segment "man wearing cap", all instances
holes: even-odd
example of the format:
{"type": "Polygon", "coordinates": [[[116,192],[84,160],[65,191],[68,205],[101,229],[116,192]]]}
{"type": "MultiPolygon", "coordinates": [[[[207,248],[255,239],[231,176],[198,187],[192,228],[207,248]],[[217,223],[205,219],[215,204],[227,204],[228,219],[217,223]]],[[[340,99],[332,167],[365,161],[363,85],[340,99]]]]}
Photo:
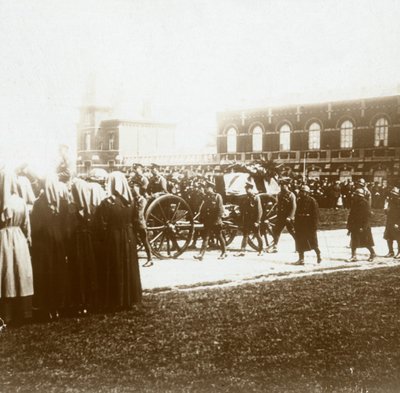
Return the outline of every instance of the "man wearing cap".
{"type": "Polygon", "coordinates": [[[384,235],[384,239],[388,242],[387,243],[389,251],[386,257],[391,258],[395,257],[393,246],[394,241],[398,242],[397,243],[397,251],[396,258],[400,258],[400,191],[398,187],[393,187],[390,192],[388,198],[388,204],[386,212],[387,217],[384,235]]]}
{"type": "Polygon", "coordinates": [[[371,208],[369,203],[365,196],[365,190],[362,188],[357,188],[353,194],[352,202],[347,223],[348,235],[351,235],[351,246],[352,254],[348,262],[353,262],[357,261],[356,252],[356,248],[366,248],[369,250],[370,254],[368,261],[372,262],[376,255],[373,248],[374,244],[371,229],[370,218],[371,220],[371,208]]]}
{"type": "Polygon", "coordinates": [[[295,216],[295,221],[294,225],[295,229],[296,249],[299,254],[299,260],[294,264],[299,265],[304,265],[304,252],[307,251],[314,250],[317,256],[317,263],[321,263],[321,256],[318,244],[317,231],[319,215],[318,205],[315,199],[310,196],[310,189],[307,185],[303,185],[300,190],[295,216]]]}
{"type": "Polygon", "coordinates": [[[371,193],[369,190],[366,183],[365,179],[361,178],[355,182],[355,188],[358,189],[362,189],[363,191],[364,197],[368,202],[371,207],[372,201],[371,193]]]}
{"type": "Polygon", "coordinates": [[[200,221],[204,224],[203,235],[203,243],[199,254],[194,256],[195,259],[202,260],[208,245],[211,234],[213,233],[218,241],[221,248],[221,253],[218,259],[225,259],[227,255],[226,252],[226,246],[222,231],[222,226],[223,224],[222,219],[224,210],[222,196],[215,192],[215,184],[207,179],[206,184],[204,200],[200,210],[200,221]]]}
{"type": "Polygon", "coordinates": [[[138,184],[140,188],[140,194],[145,197],[149,183],[149,182],[148,178],[143,174],[143,165],[139,164],[135,164],[132,168],[134,172],[134,175],[132,179],[132,182],[138,184]]]}
{"type": "Polygon", "coordinates": [[[284,178],[280,180],[281,190],[278,194],[277,199],[277,221],[275,227],[273,231],[273,244],[269,247],[268,252],[273,253],[277,252],[277,246],[282,232],[285,227],[291,235],[295,240],[295,236],[293,222],[295,217],[296,207],[296,198],[294,194],[289,190],[289,186],[290,178],[284,178]]]}
{"type": "Polygon", "coordinates": [[[153,195],[159,193],[168,193],[167,181],[160,173],[160,169],[158,165],[152,163],[151,168],[152,176],[149,181],[148,190],[148,194],[153,195]]]}
{"type": "Polygon", "coordinates": [[[262,239],[260,233],[260,227],[262,215],[263,211],[260,197],[255,194],[254,184],[250,182],[246,182],[245,187],[246,195],[241,206],[241,212],[243,227],[243,237],[240,252],[235,256],[245,256],[246,247],[248,242],[248,238],[251,233],[254,234],[258,247],[257,251],[259,256],[263,255],[262,254],[263,248],[262,239]]]}

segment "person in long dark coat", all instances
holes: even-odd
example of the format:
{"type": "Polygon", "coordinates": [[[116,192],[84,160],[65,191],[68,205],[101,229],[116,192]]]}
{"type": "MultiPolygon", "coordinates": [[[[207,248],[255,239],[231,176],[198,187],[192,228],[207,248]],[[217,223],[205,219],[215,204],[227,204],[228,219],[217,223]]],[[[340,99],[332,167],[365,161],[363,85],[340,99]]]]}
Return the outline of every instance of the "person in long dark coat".
{"type": "Polygon", "coordinates": [[[102,269],[99,284],[104,296],[102,300],[104,308],[110,310],[129,309],[135,304],[140,302],[142,297],[142,291],[134,226],[134,201],[127,180],[122,172],[113,172],[108,176],[107,189],[109,197],[104,200],[96,211],[97,222],[101,227],[99,232],[102,250],[99,269],[102,269]]]}
{"type": "Polygon", "coordinates": [[[241,211],[243,237],[241,246],[241,250],[235,256],[245,256],[246,247],[248,242],[248,238],[250,234],[253,234],[257,242],[258,248],[258,256],[262,255],[263,247],[260,231],[261,220],[263,212],[262,207],[261,200],[259,196],[255,194],[254,187],[253,183],[247,182],[245,186],[246,194],[241,205],[241,211]]]}
{"type": "Polygon", "coordinates": [[[351,245],[352,255],[348,262],[353,262],[357,261],[356,252],[356,248],[366,248],[369,250],[370,254],[368,261],[372,262],[376,255],[373,247],[374,243],[371,230],[371,209],[369,201],[363,188],[357,188],[354,193],[347,223],[348,234],[351,235],[351,245]]]}
{"type": "Polygon", "coordinates": [[[387,242],[388,248],[388,253],[385,257],[395,257],[393,245],[394,241],[398,242],[397,243],[397,251],[396,258],[400,258],[400,191],[398,187],[393,187],[389,194],[388,199],[388,207],[386,213],[387,216],[385,230],[384,234],[384,238],[387,242]]]}
{"type": "Polygon", "coordinates": [[[29,215],[27,207],[23,199],[18,196],[17,179],[11,172],[1,171],[0,174],[0,317],[7,323],[11,322],[18,324],[32,317],[33,278],[31,260],[28,244],[30,240],[30,230],[29,215]]]}
{"type": "Polygon", "coordinates": [[[39,310],[39,315],[53,319],[58,317],[61,310],[65,308],[67,301],[67,291],[68,269],[66,247],[65,243],[66,233],[66,224],[65,219],[67,216],[67,204],[61,201],[61,191],[58,179],[54,177],[48,177],[45,181],[44,190],[34,204],[31,215],[32,231],[32,259],[34,279],[34,307],[39,310]]]}
{"type": "Polygon", "coordinates": [[[200,215],[200,221],[204,224],[203,233],[203,243],[199,254],[194,256],[194,258],[201,261],[203,258],[212,234],[213,232],[220,245],[221,253],[218,259],[225,259],[227,255],[226,252],[226,245],[222,230],[223,223],[222,219],[224,210],[222,196],[215,192],[215,184],[210,181],[206,181],[206,189],[204,198],[204,202],[201,206],[200,215]]]}
{"type": "Polygon", "coordinates": [[[74,179],[71,190],[73,201],[70,212],[70,235],[68,247],[69,284],[71,307],[74,312],[82,313],[96,309],[98,288],[97,277],[97,267],[93,239],[93,213],[91,203],[91,192],[89,184],[83,180],[79,179],[74,179]]]}
{"type": "Polygon", "coordinates": [[[321,254],[319,249],[317,233],[319,217],[318,205],[315,199],[310,196],[310,188],[306,185],[302,185],[297,202],[297,206],[294,225],[295,229],[296,248],[299,255],[299,260],[294,264],[299,265],[304,265],[304,253],[307,251],[314,250],[317,256],[317,262],[321,263],[321,254]]]}

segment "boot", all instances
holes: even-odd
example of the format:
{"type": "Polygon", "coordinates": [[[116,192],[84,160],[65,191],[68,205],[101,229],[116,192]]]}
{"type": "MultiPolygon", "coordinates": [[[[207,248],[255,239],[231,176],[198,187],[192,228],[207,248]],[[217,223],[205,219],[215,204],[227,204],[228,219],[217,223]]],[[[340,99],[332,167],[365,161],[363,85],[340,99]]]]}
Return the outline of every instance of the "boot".
{"type": "Polygon", "coordinates": [[[201,254],[197,255],[194,255],[193,258],[197,260],[202,261],[203,259],[203,255],[201,254]]]}

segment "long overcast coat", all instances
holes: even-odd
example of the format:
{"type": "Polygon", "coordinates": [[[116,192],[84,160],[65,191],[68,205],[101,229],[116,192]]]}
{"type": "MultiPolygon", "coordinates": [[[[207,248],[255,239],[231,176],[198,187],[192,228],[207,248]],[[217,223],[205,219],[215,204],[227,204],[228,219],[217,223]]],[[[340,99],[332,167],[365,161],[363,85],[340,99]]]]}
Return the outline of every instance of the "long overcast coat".
{"type": "Polygon", "coordinates": [[[308,195],[303,195],[297,201],[297,207],[295,217],[295,230],[296,248],[298,252],[303,252],[319,248],[318,247],[318,243],[317,232],[319,216],[318,205],[315,199],[308,195]]]}
{"type": "Polygon", "coordinates": [[[360,196],[354,195],[352,201],[351,206],[348,218],[347,227],[351,234],[351,247],[355,249],[356,248],[361,248],[365,247],[368,248],[374,246],[374,243],[371,230],[371,208],[369,202],[364,198],[360,196]]]}

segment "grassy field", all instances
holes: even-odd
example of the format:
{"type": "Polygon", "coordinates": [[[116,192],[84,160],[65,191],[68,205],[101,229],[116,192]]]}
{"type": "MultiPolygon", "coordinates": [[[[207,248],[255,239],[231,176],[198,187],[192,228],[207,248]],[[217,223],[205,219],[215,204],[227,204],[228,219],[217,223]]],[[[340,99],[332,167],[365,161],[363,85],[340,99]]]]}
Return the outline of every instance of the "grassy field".
{"type": "Polygon", "coordinates": [[[35,324],[9,330],[0,336],[0,392],[356,392],[400,392],[400,267],[339,273],[216,290],[157,294],[148,293],[141,309],[109,315],[93,315],[79,319],[71,318],[48,324],[35,324]]]}
{"type": "MultiPolygon", "coordinates": [[[[346,228],[347,218],[350,210],[342,209],[337,210],[331,209],[320,209],[320,219],[319,228],[320,230],[341,229],[346,228]]],[[[374,209],[372,212],[372,218],[371,220],[372,226],[385,226],[386,216],[384,210],[380,209],[374,209]]]]}

